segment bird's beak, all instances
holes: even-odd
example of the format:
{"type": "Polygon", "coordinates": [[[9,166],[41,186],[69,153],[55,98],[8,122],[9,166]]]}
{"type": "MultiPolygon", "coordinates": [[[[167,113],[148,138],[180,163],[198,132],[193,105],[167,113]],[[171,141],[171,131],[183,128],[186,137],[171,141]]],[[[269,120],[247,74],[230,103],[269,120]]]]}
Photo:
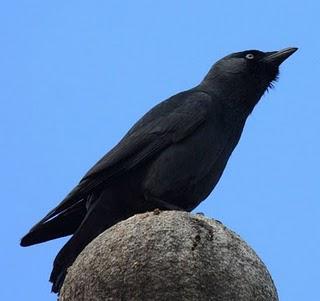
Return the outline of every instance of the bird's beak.
{"type": "Polygon", "coordinates": [[[295,52],[299,49],[295,47],[288,47],[290,48],[286,48],[279,51],[269,52],[267,52],[265,57],[263,59],[264,62],[271,63],[278,65],[278,66],[285,60],[295,52]]]}

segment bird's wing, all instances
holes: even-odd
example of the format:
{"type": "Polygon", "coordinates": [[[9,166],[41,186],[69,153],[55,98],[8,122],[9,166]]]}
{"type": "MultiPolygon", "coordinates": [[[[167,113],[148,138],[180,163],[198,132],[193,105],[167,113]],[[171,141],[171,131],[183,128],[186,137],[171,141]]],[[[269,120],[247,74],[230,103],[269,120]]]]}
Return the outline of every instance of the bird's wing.
{"type": "Polygon", "coordinates": [[[127,171],[148,159],[169,145],[177,142],[187,137],[200,125],[204,122],[212,104],[211,98],[207,93],[198,91],[199,92],[184,92],[174,96],[170,99],[161,103],[155,107],[139,120],[116,146],[92,167],[83,178],[80,183],[92,179],[99,177],[101,182],[104,182],[123,172],[127,171]]]}
{"type": "Polygon", "coordinates": [[[178,94],[159,104],[142,117],[129,131],[117,145],[94,165],[87,173],[80,182],[57,207],[47,214],[39,223],[43,223],[78,202],[100,185],[105,184],[114,179],[118,176],[127,172],[139,165],[144,163],[165,148],[172,144],[180,141],[187,137],[205,121],[212,105],[211,97],[206,92],[190,90],[178,94]]]}

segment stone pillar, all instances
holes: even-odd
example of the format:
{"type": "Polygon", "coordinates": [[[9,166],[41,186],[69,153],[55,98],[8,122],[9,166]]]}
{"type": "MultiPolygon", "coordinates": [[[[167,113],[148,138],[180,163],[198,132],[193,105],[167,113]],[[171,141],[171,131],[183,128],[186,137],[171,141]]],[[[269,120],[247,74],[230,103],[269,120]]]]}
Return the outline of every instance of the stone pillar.
{"type": "Polygon", "coordinates": [[[278,301],[276,289],[266,267],[253,250],[236,234],[217,221],[202,216],[179,211],[156,211],[137,215],[119,223],[104,232],[90,243],[82,252],[68,271],[64,284],[61,290],[60,301],[69,301],[94,300],[98,301],[115,300],[129,301],[186,300],[206,301],[210,300],[229,301],[278,301]]]}

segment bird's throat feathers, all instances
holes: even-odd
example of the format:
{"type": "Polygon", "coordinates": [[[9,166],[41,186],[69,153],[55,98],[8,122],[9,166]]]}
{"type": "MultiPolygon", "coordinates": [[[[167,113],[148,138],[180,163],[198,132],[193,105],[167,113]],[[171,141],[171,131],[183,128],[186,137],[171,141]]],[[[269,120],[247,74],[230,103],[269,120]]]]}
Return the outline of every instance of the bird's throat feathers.
{"type": "Polygon", "coordinates": [[[219,64],[213,66],[200,85],[200,87],[209,93],[216,99],[223,101],[225,105],[230,107],[237,112],[242,112],[246,115],[250,114],[265,92],[274,87],[274,82],[276,82],[278,78],[279,70],[275,70],[267,76],[261,77],[259,73],[254,70],[231,70],[221,70],[221,66],[219,64]]]}

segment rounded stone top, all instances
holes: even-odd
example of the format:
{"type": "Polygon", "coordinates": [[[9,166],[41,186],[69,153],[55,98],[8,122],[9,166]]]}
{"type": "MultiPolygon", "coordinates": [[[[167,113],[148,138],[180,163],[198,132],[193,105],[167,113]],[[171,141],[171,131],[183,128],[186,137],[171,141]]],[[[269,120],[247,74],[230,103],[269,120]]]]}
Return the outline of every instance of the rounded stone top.
{"type": "Polygon", "coordinates": [[[69,269],[62,288],[59,300],[64,301],[95,300],[131,300],[176,300],[263,301],[278,301],[277,292],[270,275],[263,263],[252,249],[236,234],[217,221],[202,216],[179,211],[156,211],[136,215],[109,228],[95,239],[83,250],[74,263],[69,269]]]}

